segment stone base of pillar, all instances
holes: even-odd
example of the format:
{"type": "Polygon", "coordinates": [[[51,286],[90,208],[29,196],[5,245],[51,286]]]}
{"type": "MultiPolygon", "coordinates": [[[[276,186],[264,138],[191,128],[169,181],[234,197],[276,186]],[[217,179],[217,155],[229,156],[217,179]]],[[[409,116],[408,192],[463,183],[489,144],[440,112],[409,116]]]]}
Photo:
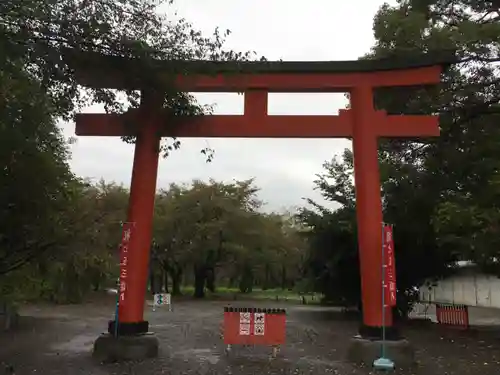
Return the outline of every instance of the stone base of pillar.
{"type": "Polygon", "coordinates": [[[150,358],[154,358],[158,356],[159,346],[159,342],[157,338],[154,334],[150,333],[141,334],[137,335],[121,336],[116,337],[108,333],[104,333],[98,337],[94,344],[92,355],[95,359],[101,362],[119,362],[135,360],[142,360],[150,358]]]}
{"type": "MultiPolygon", "coordinates": [[[[360,336],[366,339],[375,340],[381,340],[383,336],[384,332],[383,327],[379,326],[369,326],[361,324],[358,331],[359,335],[360,336]]],[[[385,326],[385,336],[386,340],[396,341],[401,339],[400,330],[395,324],[391,326],[385,326]]]]}
{"type": "Polygon", "coordinates": [[[108,323],[108,333],[113,335],[117,334],[119,336],[131,336],[144,334],[149,332],[149,321],[129,322],[119,322],[118,327],[116,325],[116,321],[111,319],[108,323]]]}
{"type": "MultiPolygon", "coordinates": [[[[376,359],[380,358],[382,353],[382,340],[366,338],[360,336],[356,336],[351,339],[348,351],[348,359],[351,363],[362,364],[366,366],[371,367],[376,359]]],[[[414,350],[410,343],[406,339],[400,338],[396,340],[387,340],[385,343],[386,347],[385,352],[385,357],[391,359],[395,364],[395,368],[410,368],[415,365],[414,350]]]]}

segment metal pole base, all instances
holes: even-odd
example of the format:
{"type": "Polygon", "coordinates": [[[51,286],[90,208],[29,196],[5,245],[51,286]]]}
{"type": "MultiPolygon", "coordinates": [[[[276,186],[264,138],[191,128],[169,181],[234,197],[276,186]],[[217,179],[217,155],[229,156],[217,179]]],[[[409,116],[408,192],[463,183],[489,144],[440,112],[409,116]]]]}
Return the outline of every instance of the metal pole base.
{"type": "Polygon", "coordinates": [[[395,366],[395,365],[393,361],[387,358],[382,357],[377,359],[373,362],[373,367],[377,370],[386,370],[384,371],[393,370],[395,366]]]}

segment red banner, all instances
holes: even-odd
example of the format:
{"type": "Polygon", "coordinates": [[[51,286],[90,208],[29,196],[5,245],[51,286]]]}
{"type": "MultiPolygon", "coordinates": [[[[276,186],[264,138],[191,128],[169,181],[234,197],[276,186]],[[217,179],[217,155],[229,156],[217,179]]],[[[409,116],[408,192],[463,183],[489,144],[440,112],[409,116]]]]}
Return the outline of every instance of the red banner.
{"type": "Polygon", "coordinates": [[[385,281],[384,285],[385,291],[385,304],[389,306],[396,306],[396,274],[395,259],[394,250],[393,229],[391,225],[383,224],[383,245],[385,264],[384,263],[385,277],[385,281]]]}
{"type": "Polygon", "coordinates": [[[134,223],[129,222],[125,222],[123,225],[122,238],[120,246],[120,264],[119,287],[119,305],[124,305],[126,301],[127,280],[128,266],[128,250],[132,234],[133,233],[134,223]]]}

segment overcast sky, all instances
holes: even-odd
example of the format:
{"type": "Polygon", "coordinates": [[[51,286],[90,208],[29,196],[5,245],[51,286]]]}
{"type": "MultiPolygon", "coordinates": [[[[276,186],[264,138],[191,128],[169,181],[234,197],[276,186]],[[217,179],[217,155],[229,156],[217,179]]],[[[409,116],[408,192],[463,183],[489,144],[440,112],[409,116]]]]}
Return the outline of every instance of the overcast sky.
{"type": "MultiPolygon", "coordinates": [[[[373,44],[372,27],[373,17],[383,2],[376,0],[310,0],[306,2],[299,0],[179,0],[175,6],[181,16],[193,23],[195,27],[208,34],[218,27],[232,31],[226,46],[237,51],[253,50],[271,60],[347,60],[356,59],[368,51],[373,44]]],[[[344,139],[312,140],[266,139],[262,140],[240,139],[182,139],[182,148],[167,159],[160,161],[158,187],[166,187],[172,182],[188,182],[194,179],[207,179],[211,177],[221,180],[256,178],[256,184],[261,188],[260,197],[267,202],[267,210],[277,210],[302,204],[302,198],[309,197],[321,201],[319,194],[313,190],[315,174],[322,172],[322,163],[352,145],[344,139]],[[199,150],[208,146],[216,150],[214,161],[208,165],[199,150]]],[[[128,186],[130,182],[134,146],[124,144],[120,139],[100,137],[78,137],[77,143],[72,146],[71,168],[79,176],[118,182],[128,186]]],[[[346,102],[343,94],[269,94],[269,114],[337,114],[338,110],[345,107],[346,102]]],[[[197,94],[201,103],[216,103],[216,114],[243,114],[243,96],[235,94],[197,94]]],[[[67,137],[74,135],[74,124],[66,124],[63,131],[67,137]]]]}

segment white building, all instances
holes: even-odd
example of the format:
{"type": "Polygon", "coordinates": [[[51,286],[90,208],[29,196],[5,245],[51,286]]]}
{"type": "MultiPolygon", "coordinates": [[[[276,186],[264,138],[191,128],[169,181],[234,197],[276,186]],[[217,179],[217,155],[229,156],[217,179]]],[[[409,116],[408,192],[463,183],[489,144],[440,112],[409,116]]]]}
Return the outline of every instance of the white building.
{"type": "Polygon", "coordinates": [[[485,274],[480,271],[477,266],[470,262],[459,262],[459,269],[456,274],[446,279],[440,280],[429,287],[426,285],[420,287],[420,299],[422,303],[433,303],[464,304],[470,306],[494,308],[500,309],[500,279],[498,276],[485,274]]]}

